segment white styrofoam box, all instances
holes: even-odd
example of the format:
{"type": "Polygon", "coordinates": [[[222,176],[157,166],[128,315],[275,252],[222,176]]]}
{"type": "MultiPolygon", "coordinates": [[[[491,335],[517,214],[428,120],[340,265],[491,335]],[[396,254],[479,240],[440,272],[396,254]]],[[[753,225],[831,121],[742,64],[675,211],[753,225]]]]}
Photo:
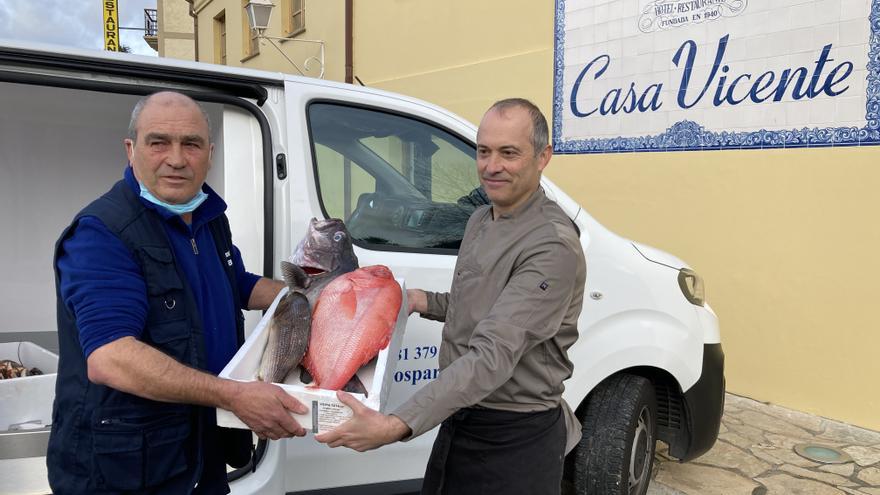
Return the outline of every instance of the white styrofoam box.
{"type": "MultiPolygon", "coordinates": [[[[408,316],[405,283],[403,279],[396,279],[402,290],[402,300],[395,327],[388,345],[372,360],[357,371],[357,375],[367,391],[366,395],[354,393],[353,396],[372,409],[383,412],[387,401],[395,370],[408,316]]],[[[294,418],[305,428],[313,433],[319,433],[330,430],[349,419],[352,414],[351,410],[337,399],[336,391],[320,389],[303,384],[299,378],[298,368],[288,375],[284,382],[278,385],[309,408],[309,412],[302,415],[293,414],[294,418]]],[[[285,288],[278,295],[255,329],[225,368],[220,372],[219,377],[241,381],[255,381],[264,349],[268,340],[269,323],[282,296],[288,292],[285,288]]],[[[225,427],[248,429],[246,425],[230,411],[217,408],[217,425],[225,427]]]]}
{"type": "Polygon", "coordinates": [[[0,360],[8,359],[18,362],[29,369],[36,367],[45,374],[41,375],[0,380],[0,431],[9,430],[11,425],[21,425],[21,428],[46,426],[51,424],[51,414],[55,391],[55,386],[58,362],[58,356],[30,342],[0,343],[0,360]]]}

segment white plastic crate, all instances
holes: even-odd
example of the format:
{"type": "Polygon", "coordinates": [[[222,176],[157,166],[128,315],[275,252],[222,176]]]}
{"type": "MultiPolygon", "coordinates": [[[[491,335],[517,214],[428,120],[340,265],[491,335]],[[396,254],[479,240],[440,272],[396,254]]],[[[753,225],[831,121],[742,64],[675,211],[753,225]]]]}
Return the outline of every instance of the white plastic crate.
{"type": "Polygon", "coordinates": [[[30,342],[12,342],[8,343],[0,343],[0,360],[9,359],[20,363],[29,369],[36,367],[42,371],[43,375],[6,379],[0,380],[0,432],[8,430],[12,427],[16,429],[39,428],[51,424],[51,411],[54,398],[58,361],[57,355],[30,342]]]}
{"type": "MultiPolygon", "coordinates": [[[[403,279],[396,279],[402,290],[401,306],[389,344],[371,361],[358,370],[357,375],[367,391],[367,395],[359,394],[351,394],[369,407],[377,411],[384,412],[395,370],[408,316],[405,283],[403,279]]],[[[308,407],[310,411],[303,415],[292,415],[302,426],[313,433],[318,433],[331,430],[351,417],[351,409],[337,400],[335,391],[315,388],[304,385],[299,379],[299,372],[293,371],[279,386],[308,407]]],[[[286,289],[281,291],[254,330],[226,367],[220,373],[219,377],[243,381],[255,381],[268,336],[269,323],[282,296],[287,293],[286,289]]],[[[246,425],[230,411],[217,408],[217,422],[219,426],[248,429],[246,425]]]]}

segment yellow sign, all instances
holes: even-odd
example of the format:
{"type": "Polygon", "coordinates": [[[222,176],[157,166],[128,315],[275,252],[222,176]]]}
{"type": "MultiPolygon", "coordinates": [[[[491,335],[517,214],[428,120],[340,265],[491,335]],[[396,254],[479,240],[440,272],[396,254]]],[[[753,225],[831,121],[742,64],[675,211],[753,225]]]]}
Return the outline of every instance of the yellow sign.
{"type": "Polygon", "coordinates": [[[119,28],[118,23],[118,7],[117,0],[102,0],[103,6],[104,32],[105,50],[120,52],[119,28]]]}

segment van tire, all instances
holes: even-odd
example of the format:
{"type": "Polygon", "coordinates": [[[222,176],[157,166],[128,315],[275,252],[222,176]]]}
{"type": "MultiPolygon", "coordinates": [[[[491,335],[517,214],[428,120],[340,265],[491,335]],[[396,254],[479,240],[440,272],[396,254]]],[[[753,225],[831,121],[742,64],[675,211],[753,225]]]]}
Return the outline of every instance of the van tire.
{"type": "Polygon", "coordinates": [[[582,438],[573,453],[574,491],[577,495],[642,495],[646,493],[652,472],[656,440],[656,399],[653,385],[647,378],[631,374],[619,374],[606,379],[593,390],[587,399],[582,420],[582,438]]]}

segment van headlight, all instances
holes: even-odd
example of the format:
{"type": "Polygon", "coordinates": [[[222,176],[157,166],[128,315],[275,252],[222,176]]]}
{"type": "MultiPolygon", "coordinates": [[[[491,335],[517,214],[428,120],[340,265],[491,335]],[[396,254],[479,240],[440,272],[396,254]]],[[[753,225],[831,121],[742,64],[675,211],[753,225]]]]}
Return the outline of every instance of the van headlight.
{"type": "Polygon", "coordinates": [[[705,302],[705,287],[702,279],[697,273],[690,269],[686,268],[682,268],[679,272],[678,279],[678,283],[685,298],[691,303],[698,306],[704,306],[705,302]]]}

